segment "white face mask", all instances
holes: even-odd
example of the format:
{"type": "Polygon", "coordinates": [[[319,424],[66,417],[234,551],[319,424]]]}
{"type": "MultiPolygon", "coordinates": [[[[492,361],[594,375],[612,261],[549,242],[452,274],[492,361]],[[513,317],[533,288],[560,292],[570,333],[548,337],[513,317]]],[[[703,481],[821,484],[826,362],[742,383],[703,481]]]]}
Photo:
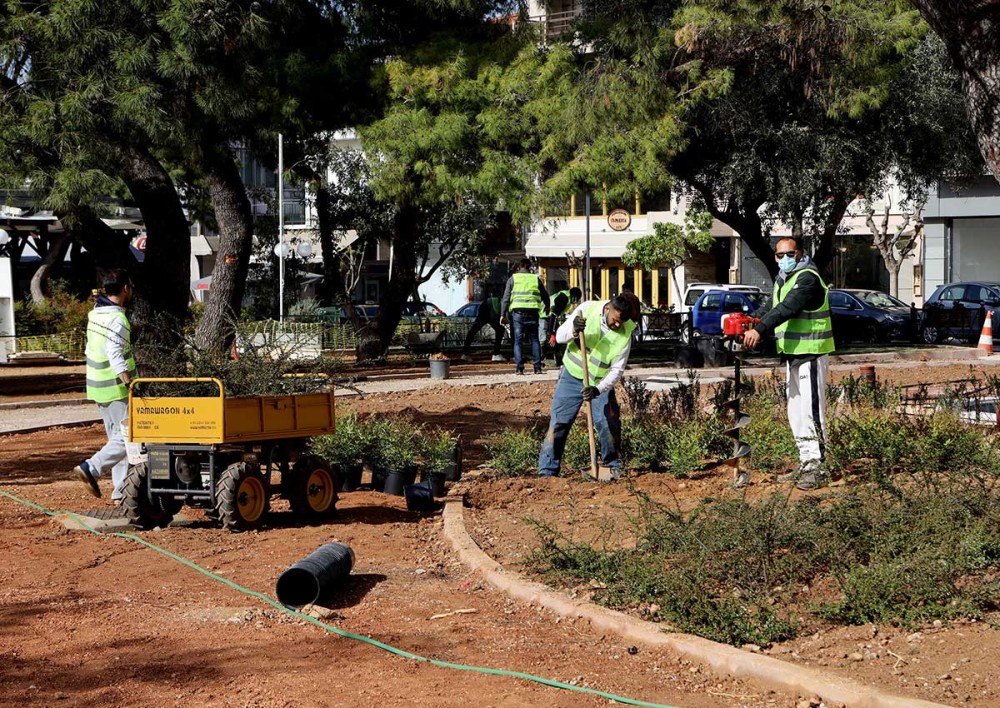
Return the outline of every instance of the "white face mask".
{"type": "Polygon", "coordinates": [[[606,314],[602,313],[601,318],[601,323],[602,327],[606,328],[608,327],[606,314]]]}
{"type": "Polygon", "coordinates": [[[797,259],[793,256],[783,256],[778,259],[778,265],[780,270],[786,274],[792,272],[795,268],[797,264],[797,259]]]}

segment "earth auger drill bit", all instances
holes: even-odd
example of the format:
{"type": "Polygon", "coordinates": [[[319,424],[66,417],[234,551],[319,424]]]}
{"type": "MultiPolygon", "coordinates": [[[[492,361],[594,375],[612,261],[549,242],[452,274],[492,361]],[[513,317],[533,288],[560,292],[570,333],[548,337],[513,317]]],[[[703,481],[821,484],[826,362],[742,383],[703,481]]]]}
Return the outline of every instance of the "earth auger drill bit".
{"type": "Polygon", "coordinates": [[[733,426],[724,431],[725,436],[733,438],[733,455],[722,463],[732,467],[734,472],[733,489],[745,488],[749,482],[749,471],[742,468],[741,461],[750,455],[751,446],[741,439],[741,430],[751,423],[751,416],[741,409],[742,375],[741,369],[743,358],[742,347],[737,347],[742,341],[744,333],[755,325],[759,320],[740,313],[732,313],[724,316],[722,322],[724,339],[730,343],[734,356],[734,379],[733,398],[722,404],[721,408],[733,412],[733,426]]]}

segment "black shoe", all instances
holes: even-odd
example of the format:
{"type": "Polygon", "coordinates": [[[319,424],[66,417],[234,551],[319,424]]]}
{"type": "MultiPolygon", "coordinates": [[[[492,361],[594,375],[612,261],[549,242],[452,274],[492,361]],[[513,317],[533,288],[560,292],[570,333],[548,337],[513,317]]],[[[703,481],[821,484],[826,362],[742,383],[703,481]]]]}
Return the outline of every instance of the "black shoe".
{"type": "Polygon", "coordinates": [[[535,368],[533,371],[534,374],[542,374],[544,370],[543,368],[535,368]]]}
{"type": "Polygon", "coordinates": [[[525,373],[523,369],[519,369],[514,371],[515,375],[523,376],[525,373]]]}
{"type": "Polygon", "coordinates": [[[77,479],[87,485],[89,490],[94,497],[99,498],[102,496],[96,477],[93,475],[87,462],[83,461],[78,465],[74,467],[73,472],[77,479]]]}

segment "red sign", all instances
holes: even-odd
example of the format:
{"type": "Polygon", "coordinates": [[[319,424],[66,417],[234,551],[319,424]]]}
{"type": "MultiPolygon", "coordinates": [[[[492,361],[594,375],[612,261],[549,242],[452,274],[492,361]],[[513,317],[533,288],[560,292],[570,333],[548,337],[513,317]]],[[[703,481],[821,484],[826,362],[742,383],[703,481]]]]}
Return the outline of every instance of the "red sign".
{"type": "Polygon", "coordinates": [[[134,239],[133,246],[139,251],[145,253],[147,236],[143,234],[134,239]]]}

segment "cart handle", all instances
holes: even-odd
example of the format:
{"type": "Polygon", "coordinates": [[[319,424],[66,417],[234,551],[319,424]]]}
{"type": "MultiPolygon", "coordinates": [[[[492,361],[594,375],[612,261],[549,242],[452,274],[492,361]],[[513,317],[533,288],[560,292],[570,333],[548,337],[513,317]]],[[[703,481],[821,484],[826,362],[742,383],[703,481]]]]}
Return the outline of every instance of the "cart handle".
{"type": "Polygon", "coordinates": [[[224,387],[223,383],[220,379],[212,377],[195,377],[191,378],[183,377],[137,377],[130,380],[129,389],[130,396],[133,395],[133,390],[139,383],[203,383],[207,382],[214,383],[218,386],[219,392],[219,398],[224,398],[224,387]]]}

